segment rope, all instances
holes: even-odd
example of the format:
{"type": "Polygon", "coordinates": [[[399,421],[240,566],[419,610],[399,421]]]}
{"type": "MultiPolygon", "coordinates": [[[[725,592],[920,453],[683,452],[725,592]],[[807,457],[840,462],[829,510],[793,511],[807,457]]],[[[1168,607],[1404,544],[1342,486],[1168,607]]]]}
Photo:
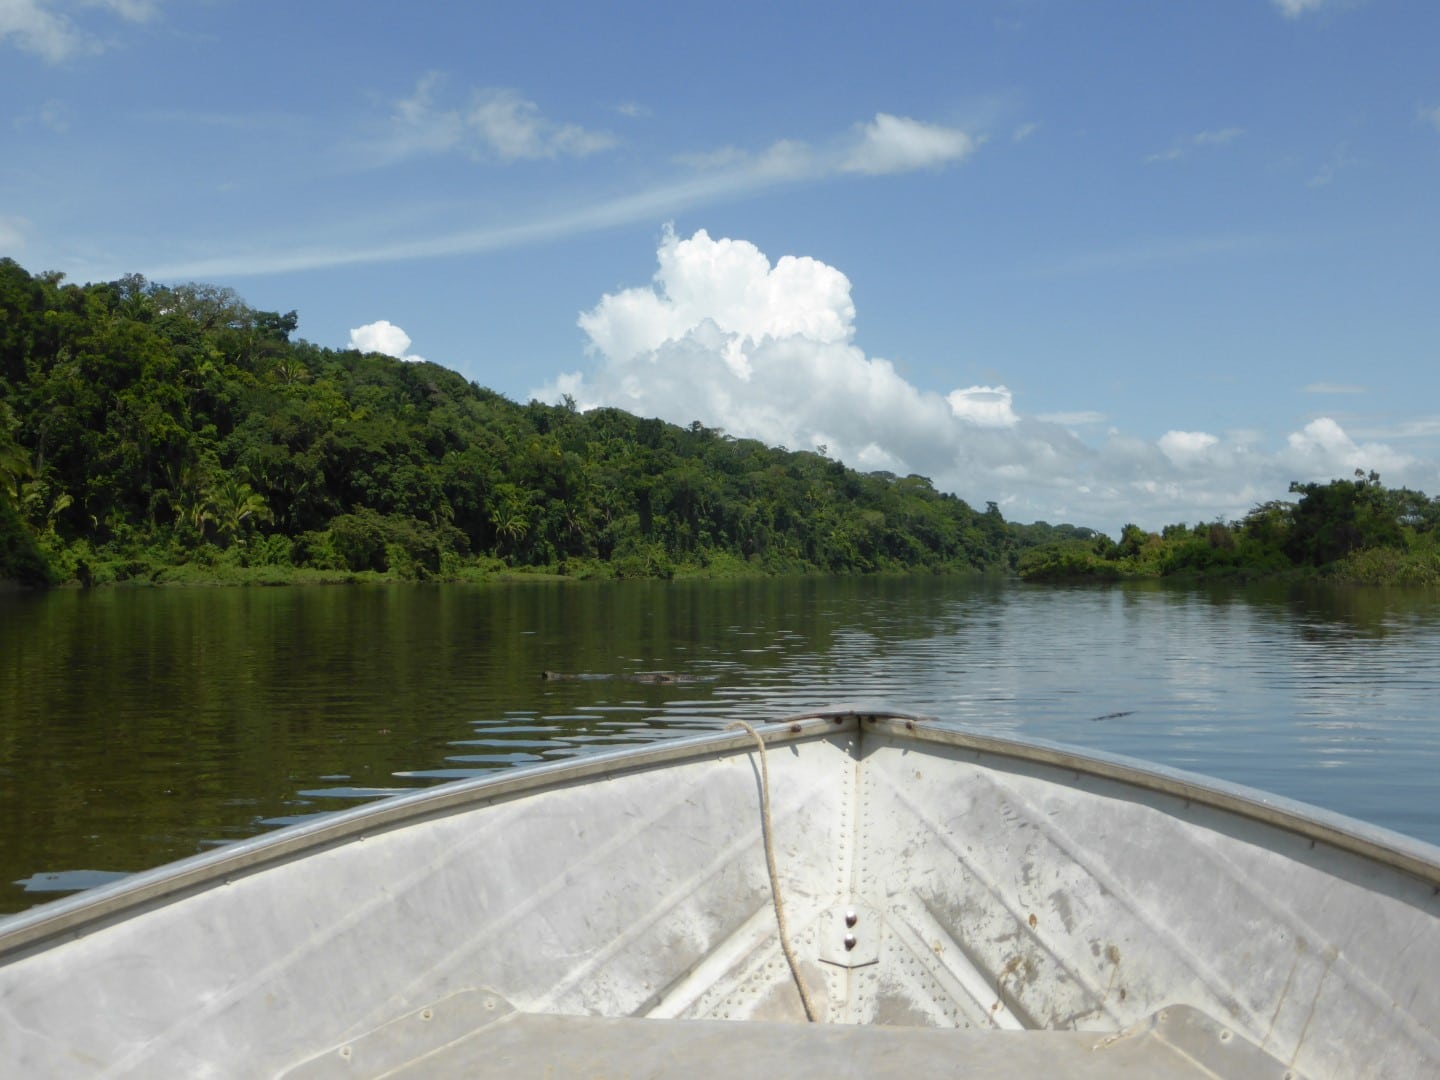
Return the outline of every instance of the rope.
{"type": "Polygon", "coordinates": [[[776,915],[780,945],[799,993],[806,1017],[809,1022],[816,1022],[816,1012],[800,971],[796,957],[790,943],[773,846],[773,831],[770,804],[770,791],[765,742],[753,726],[742,720],[737,720],[726,726],[730,728],[743,728],[752,738],[758,747],[761,778],[762,833],[773,902],[776,915]]]}

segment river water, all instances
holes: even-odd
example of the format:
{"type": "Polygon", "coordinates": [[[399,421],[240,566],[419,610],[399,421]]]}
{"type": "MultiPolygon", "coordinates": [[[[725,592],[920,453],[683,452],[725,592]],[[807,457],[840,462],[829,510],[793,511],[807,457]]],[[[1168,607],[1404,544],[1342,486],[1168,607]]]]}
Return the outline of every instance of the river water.
{"type": "Polygon", "coordinates": [[[454,778],[715,728],[737,718],[762,721],[830,703],[883,703],[998,732],[1015,732],[1120,753],[1248,784],[1440,844],[1440,592],[1303,588],[1038,587],[943,578],[723,582],[67,591],[0,595],[0,913],[20,910],[75,889],[385,794],[454,778]],[[697,681],[653,685],[617,677],[669,671],[697,681]],[[542,680],[543,670],[606,678],[542,680]]]}

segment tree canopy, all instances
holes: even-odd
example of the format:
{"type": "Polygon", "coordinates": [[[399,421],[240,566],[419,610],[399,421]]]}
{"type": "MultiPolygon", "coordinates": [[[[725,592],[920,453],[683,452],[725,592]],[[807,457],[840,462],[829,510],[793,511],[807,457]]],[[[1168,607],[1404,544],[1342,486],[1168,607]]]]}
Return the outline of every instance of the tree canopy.
{"type": "Polygon", "coordinates": [[[1317,573],[1359,581],[1440,582],[1440,503],[1417,491],[1386,488],[1374,472],[1327,483],[1292,483],[1293,501],[1267,501],[1238,521],[1168,526],[1158,535],[1127,524],[1117,541],[1084,526],[1007,523],[993,501],[980,512],[920,476],[856,472],[818,452],[771,447],[695,423],[684,427],[614,409],[515,403],[440,366],[294,341],[298,314],[253,310],[232,289],[201,283],[158,285],[135,275],[96,285],[67,284],[59,273],[30,274],[11,259],[0,259],[0,577],[31,582],[191,579],[296,580],[382,574],[409,579],[543,570],[578,576],[665,577],[679,574],[1000,570],[1034,581],[1317,573]]]}
{"type": "Polygon", "coordinates": [[[134,275],[107,284],[70,285],[58,274],[32,275],[7,258],[0,263],[0,494],[9,509],[0,531],[30,540],[56,578],[90,581],[164,577],[179,567],[214,570],[236,566],[425,577],[504,567],[625,576],[667,576],[685,570],[866,572],[911,569],[978,570],[1008,567],[1015,541],[995,507],[980,513],[918,476],[856,473],[820,453],[773,448],[696,424],[682,427],[613,410],[514,403],[442,367],[292,341],[297,314],[251,310],[232,290],[204,284],[158,285],[134,275]]]}
{"type": "Polygon", "coordinates": [[[1169,577],[1207,578],[1318,577],[1353,583],[1423,585],[1440,584],[1440,501],[1406,488],[1387,488],[1375,472],[1357,471],[1352,479],[1290,484],[1290,494],[1300,496],[1294,501],[1275,500],[1256,506],[1240,521],[1168,525],[1160,534],[1148,533],[1133,524],[1124,526],[1119,542],[1099,534],[1039,544],[1018,555],[1019,576],[1035,581],[1169,577]]]}

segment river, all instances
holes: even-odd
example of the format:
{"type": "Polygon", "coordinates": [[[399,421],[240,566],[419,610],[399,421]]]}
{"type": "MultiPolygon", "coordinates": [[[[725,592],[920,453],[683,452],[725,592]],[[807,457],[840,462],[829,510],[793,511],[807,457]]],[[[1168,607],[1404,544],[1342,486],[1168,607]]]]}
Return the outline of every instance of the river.
{"type": "Polygon", "coordinates": [[[1440,844],[1440,593],[1284,587],[1181,589],[1153,585],[1059,588],[941,578],[724,582],[103,590],[0,594],[0,912],[14,912],[82,887],[371,798],[453,778],[713,728],[737,718],[760,721],[831,703],[885,703],[993,731],[1022,733],[1141,758],[1244,783],[1440,844]],[[671,671],[697,680],[656,686],[614,677],[543,681],[543,670],[604,677],[671,671]]]}

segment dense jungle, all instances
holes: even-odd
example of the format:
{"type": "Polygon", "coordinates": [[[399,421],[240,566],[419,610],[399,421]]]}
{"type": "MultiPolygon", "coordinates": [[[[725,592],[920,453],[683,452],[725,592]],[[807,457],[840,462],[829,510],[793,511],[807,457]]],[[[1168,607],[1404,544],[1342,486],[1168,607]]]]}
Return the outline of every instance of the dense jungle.
{"type": "Polygon", "coordinates": [[[820,452],[771,447],[695,423],[684,427],[607,408],[579,412],[572,402],[517,404],[441,366],[293,341],[298,314],[253,310],[230,288],[204,284],[161,285],[137,276],[79,286],[0,258],[0,578],[28,585],[138,583],[275,583],[399,579],[482,580],[511,575],[621,578],[803,573],[994,572],[1039,581],[1169,577],[1325,576],[1336,580],[1420,584],[1440,582],[1440,502],[1406,489],[1387,489],[1376,475],[1290,486],[1295,499],[1256,506],[1241,521],[1172,525],[1155,534],[1127,524],[1117,541],[1086,526],[1006,523],[994,501],[979,511],[920,476],[856,472],[820,452]]]}

